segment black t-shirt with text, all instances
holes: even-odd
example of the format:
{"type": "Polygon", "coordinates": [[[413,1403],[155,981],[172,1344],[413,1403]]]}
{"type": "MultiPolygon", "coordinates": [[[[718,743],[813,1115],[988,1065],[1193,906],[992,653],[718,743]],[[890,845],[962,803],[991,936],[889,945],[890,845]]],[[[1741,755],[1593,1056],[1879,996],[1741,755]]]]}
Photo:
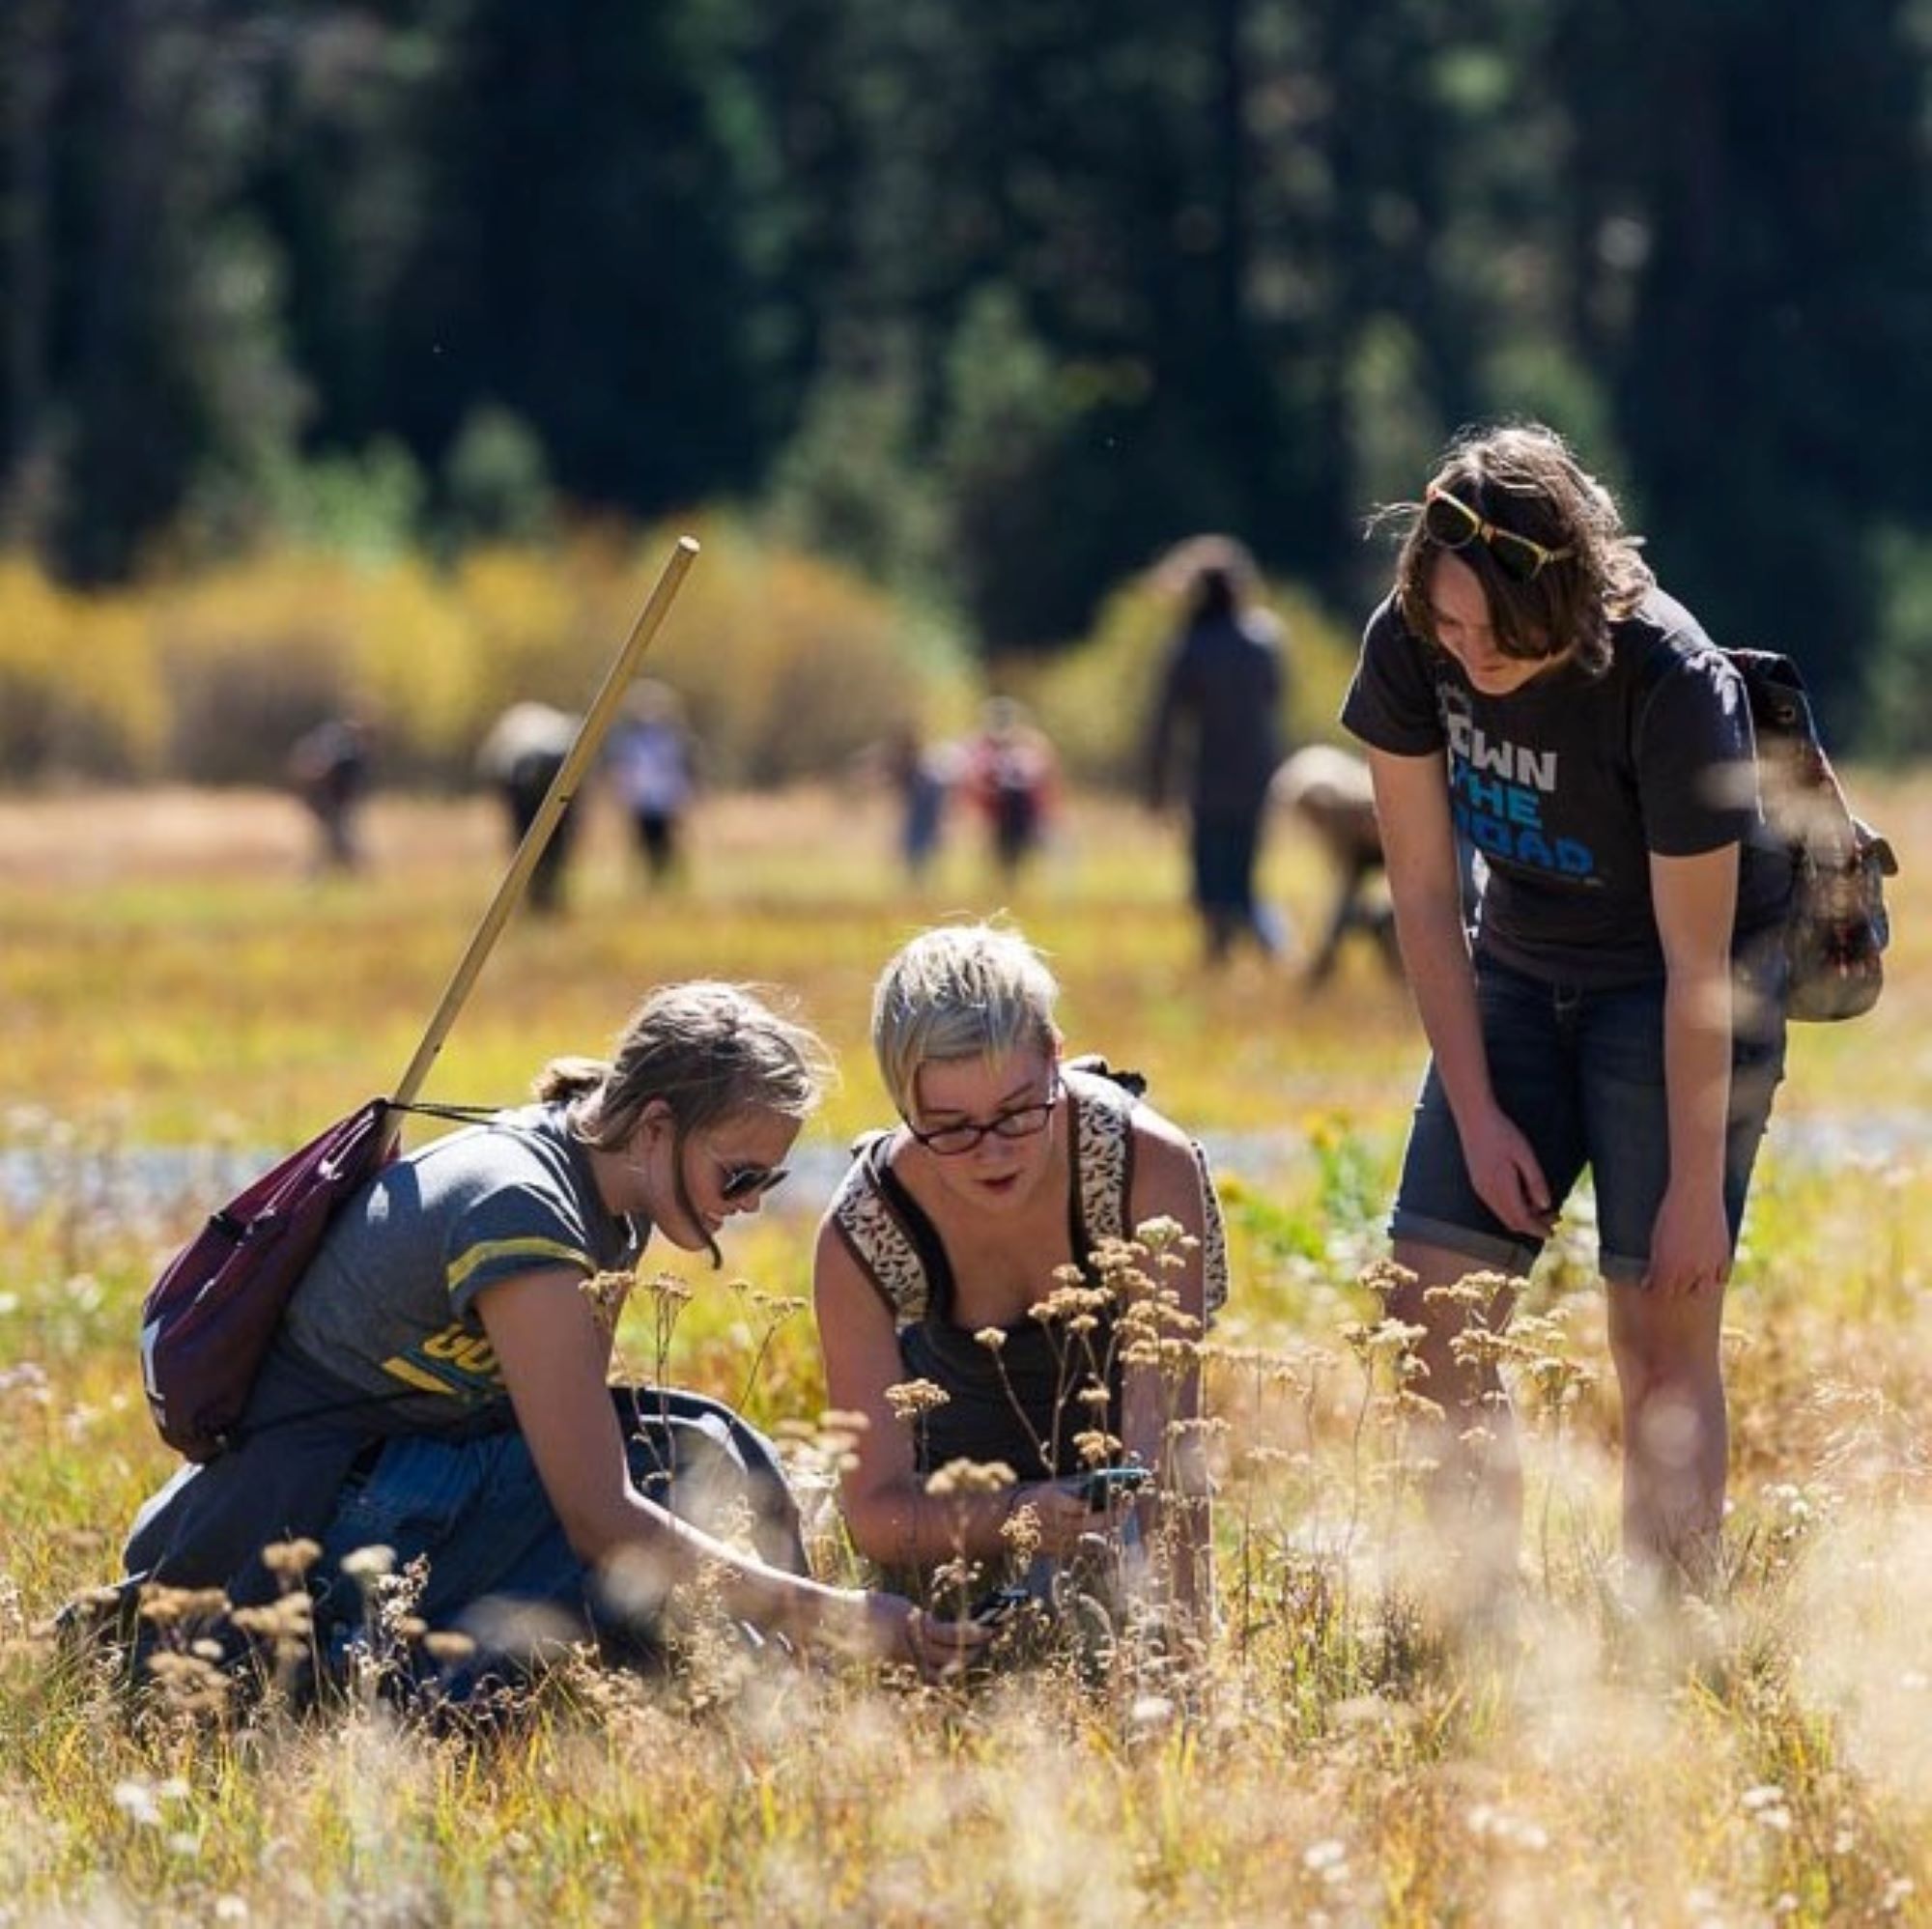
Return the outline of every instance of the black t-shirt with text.
{"type": "Polygon", "coordinates": [[[1789,886],[1789,862],[1761,824],[1752,726],[1741,676],[1684,607],[1654,589],[1635,611],[1610,628],[1610,665],[1600,676],[1565,662],[1503,697],[1476,691],[1452,656],[1408,630],[1392,597],[1371,616],[1341,721],[1370,747],[1402,755],[1444,754],[1455,826],[1488,865],[1475,940],[1479,951],[1543,979],[1600,987],[1655,978],[1664,967],[1650,892],[1649,856],[1693,856],[1735,841],[1745,844],[1736,929],[1744,937],[1780,917],[1789,886]]]}

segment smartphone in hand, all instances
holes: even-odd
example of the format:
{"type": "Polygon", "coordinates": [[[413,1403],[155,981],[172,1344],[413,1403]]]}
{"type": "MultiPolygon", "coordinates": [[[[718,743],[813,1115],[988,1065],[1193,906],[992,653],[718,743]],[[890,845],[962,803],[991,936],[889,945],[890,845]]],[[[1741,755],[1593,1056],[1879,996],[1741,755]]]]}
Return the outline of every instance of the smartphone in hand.
{"type": "Polygon", "coordinates": [[[1030,1602],[1032,1597],[1024,1586],[1014,1584],[998,1587],[980,1598],[969,1610],[970,1619],[983,1627],[998,1627],[1030,1602]]]}
{"type": "Polygon", "coordinates": [[[1116,1501],[1130,1498],[1151,1483],[1151,1473],[1145,1465],[1123,1464],[1091,1469],[1081,1479],[1079,1491],[1090,1511],[1103,1511],[1116,1501]]]}

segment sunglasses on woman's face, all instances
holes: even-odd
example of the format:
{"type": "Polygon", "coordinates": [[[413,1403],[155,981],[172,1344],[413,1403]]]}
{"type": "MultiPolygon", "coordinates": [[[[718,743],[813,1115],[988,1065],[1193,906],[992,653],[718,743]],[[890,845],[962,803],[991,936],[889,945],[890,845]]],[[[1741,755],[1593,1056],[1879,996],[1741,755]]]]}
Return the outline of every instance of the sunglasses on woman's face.
{"type": "Polygon", "coordinates": [[[761,1195],[777,1187],[788,1175],[788,1168],[752,1164],[739,1166],[727,1163],[707,1149],[707,1154],[720,1169],[720,1199],[728,1204],[737,1204],[761,1195]]]}
{"type": "Polygon", "coordinates": [[[1547,565],[1573,557],[1573,548],[1552,549],[1487,521],[1450,492],[1433,484],[1427,489],[1422,522],[1427,534],[1445,550],[1458,551],[1481,539],[1504,575],[1519,584],[1532,582],[1547,565]]]}

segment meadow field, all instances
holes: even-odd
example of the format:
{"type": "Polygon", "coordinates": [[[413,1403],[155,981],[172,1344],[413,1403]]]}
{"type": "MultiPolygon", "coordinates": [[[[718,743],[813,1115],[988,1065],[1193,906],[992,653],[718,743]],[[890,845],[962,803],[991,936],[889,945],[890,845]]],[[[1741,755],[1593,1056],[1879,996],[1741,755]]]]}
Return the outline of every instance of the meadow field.
{"type": "MultiPolygon", "coordinates": [[[[1213,978],[1197,968],[1178,833],[1120,804],[1082,802],[1007,908],[1060,970],[1068,1044],[1145,1070],[1160,1105],[1203,1134],[1222,1174],[1236,1284],[1207,1351],[1217,1480],[1218,1628],[1182,1654],[1123,1642],[1104,1669],[1011,1668],[963,1686],[920,1688],[863,1670],[704,1665],[671,1686],[564,1668],[520,1720],[478,1738],[399,1721],[376,1694],[316,1716],[267,1706],[245,1725],[161,1696],[136,1715],[99,1676],[59,1665],[46,1624],[65,1599],[112,1575],[126,1521],[172,1466],[140,1400],[134,1312],[156,1264],[239,1173],[395,1082],[494,885],[504,855],[484,802],[378,800],[365,874],[310,880],[298,810],[271,793],[152,791],[0,801],[0,1923],[357,1923],[1750,1924],[1932,1921],[1932,1336],[1921,1237],[1932,1232],[1931,778],[1856,786],[1899,851],[1889,986],[1876,1013],[1848,1027],[1798,1028],[1727,1309],[1734,1502],[1719,1584],[1666,1618],[1636,1609],[1616,1562],[1616,1423],[1585,1198],[1531,1284],[1509,1370],[1527,1429],[1528,1524],[1516,1619],[1471,1635],[1446,1604],[1416,1523],[1412,1413],[1367,1286],[1423,1049],[1406,996],[1363,951],[1320,997],[1251,958],[1213,978]]],[[[828,1573],[858,1577],[826,1499],[832,1457],[806,1299],[812,1220],[852,1135],[886,1110],[864,1042],[869,983],[889,951],[923,921],[1003,905],[977,849],[963,837],[918,900],[897,883],[884,800],[859,790],[714,800],[677,894],[647,894],[611,817],[592,809],[567,918],[512,924],[441,1057],[429,1097],[513,1102],[548,1055],[601,1050],[645,985],[699,973],[784,985],[839,1051],[845,1078],[807,1135],[799,1182],[727,1235],[725,1271],[676,1265],[693,1292],[665,1347],[641,1306],[618,1340],[629,1366],[738,1402],[789,1445],[828,1573]]],[[[1317,857],[1282,827],[1268,875],[1306,937],[1322,901],[1317,857]]]]}

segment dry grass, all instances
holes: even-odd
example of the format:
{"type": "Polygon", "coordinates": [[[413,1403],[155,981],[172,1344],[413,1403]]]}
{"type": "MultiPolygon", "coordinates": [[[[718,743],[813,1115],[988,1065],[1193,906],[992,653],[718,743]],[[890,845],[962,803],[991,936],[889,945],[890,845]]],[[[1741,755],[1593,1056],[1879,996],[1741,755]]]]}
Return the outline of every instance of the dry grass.
{"type": "MultiPolygon", "coordinates": [[[[0,1197],[0,1922],[841,1922],[1828,1923],[1925,1920],[1932,1875],[1932,1676],[1918,1604],[1932,1574],[1932,1368],[1924,1309],[1932,1180],[1919,1130],[1821,1167],[1787,1129],[1775,1138],[1729,1307],[1736,1503],[1723,1587],[1669,1624],[1632,1611],[1612,1560],[1616,1428],[1586,1252],[1566,1240],[1530,1304],[1568,1317],[1515,1372],[1530,1419],[1531,1529],[1515,1629],[1460,1625],[1413,1520],[1414,1448],[1358,1271],[1371,1256],[1421,1051],[1404,1003],[1361,958],[1325,1001],[1247,965],[1212,985],[1195,976],[1176,852],[1125,810],[1087,806],[1016,910],[1062,967],[1070,1042],[1145,1065],[1164,1105],[1226,1143],[1237,1291],[1214,1342],[1223,1628],[1191,1670],[1130,1649],[1096,1680],[1044,1667],[967,1690],[922,1691],[843,1674],[707,1669],[675,1692],[584,1674],[554,1682],[523,1721],[480,1742],[401,1728],[376,1705],[233,1729],[180,1714],[132,1724],[107,1692],[53,1673],[40,1626],[62,1598],[111,1571],[119,1530],[168,1463],[141,1411],[130,1334],[139,1291],[206,1191],[142,1185],[138,1147],[277,1144],[393,1078],[490,887],[498,854],[481,808],[385,804],[369,878],[312,890],[299,876],[305,828],[286,802],[170,796],[0,805],[0,1035],[14,1101],[0,1145],[38,1189],[0,1197]],[[1539,1409],[1537,1384],[1577,1391],[1539,1409]]],[[[649,900],[609,818],[594,821],[570,920],[514,928],[451,1044],[437,1089],[451,1097],[513,1096],[539,1051],[595,1047],[646,980],[703,970],[790,983],[847,1057],[847,1084],[813,1142],[822,1164],[882,1103],[860,1050],[870,974],[924,912],[983,907],[989,887],[964,850],[922,908],[894,894],[877,802],[818,793],[715,807],[684,898],[649,900]]],[[[1905,857],[1892,988],[1872,1019],[1795,1037],[1786,1125],[1911,1121],[1928,1101],[1931,978],[1918,875],[1932,791],[1920,783],[1866,800],[1905,857]]],[[[701,1274],[672,1354],[680,1379],[739,1400],[767,1317],[753,1297],[701,1274]]],[[[808,1433],[822,1403],[809,1323],[784,1315],[748,1394],[755,1417],[808,1433]]],[[[728,1255],[771,1305],[803,1292],[808,1221],[774,1207],[728,1255]]],[[[1308,919],[1319,883],[1285,840],[1274,882],[1308,919]]]]}

